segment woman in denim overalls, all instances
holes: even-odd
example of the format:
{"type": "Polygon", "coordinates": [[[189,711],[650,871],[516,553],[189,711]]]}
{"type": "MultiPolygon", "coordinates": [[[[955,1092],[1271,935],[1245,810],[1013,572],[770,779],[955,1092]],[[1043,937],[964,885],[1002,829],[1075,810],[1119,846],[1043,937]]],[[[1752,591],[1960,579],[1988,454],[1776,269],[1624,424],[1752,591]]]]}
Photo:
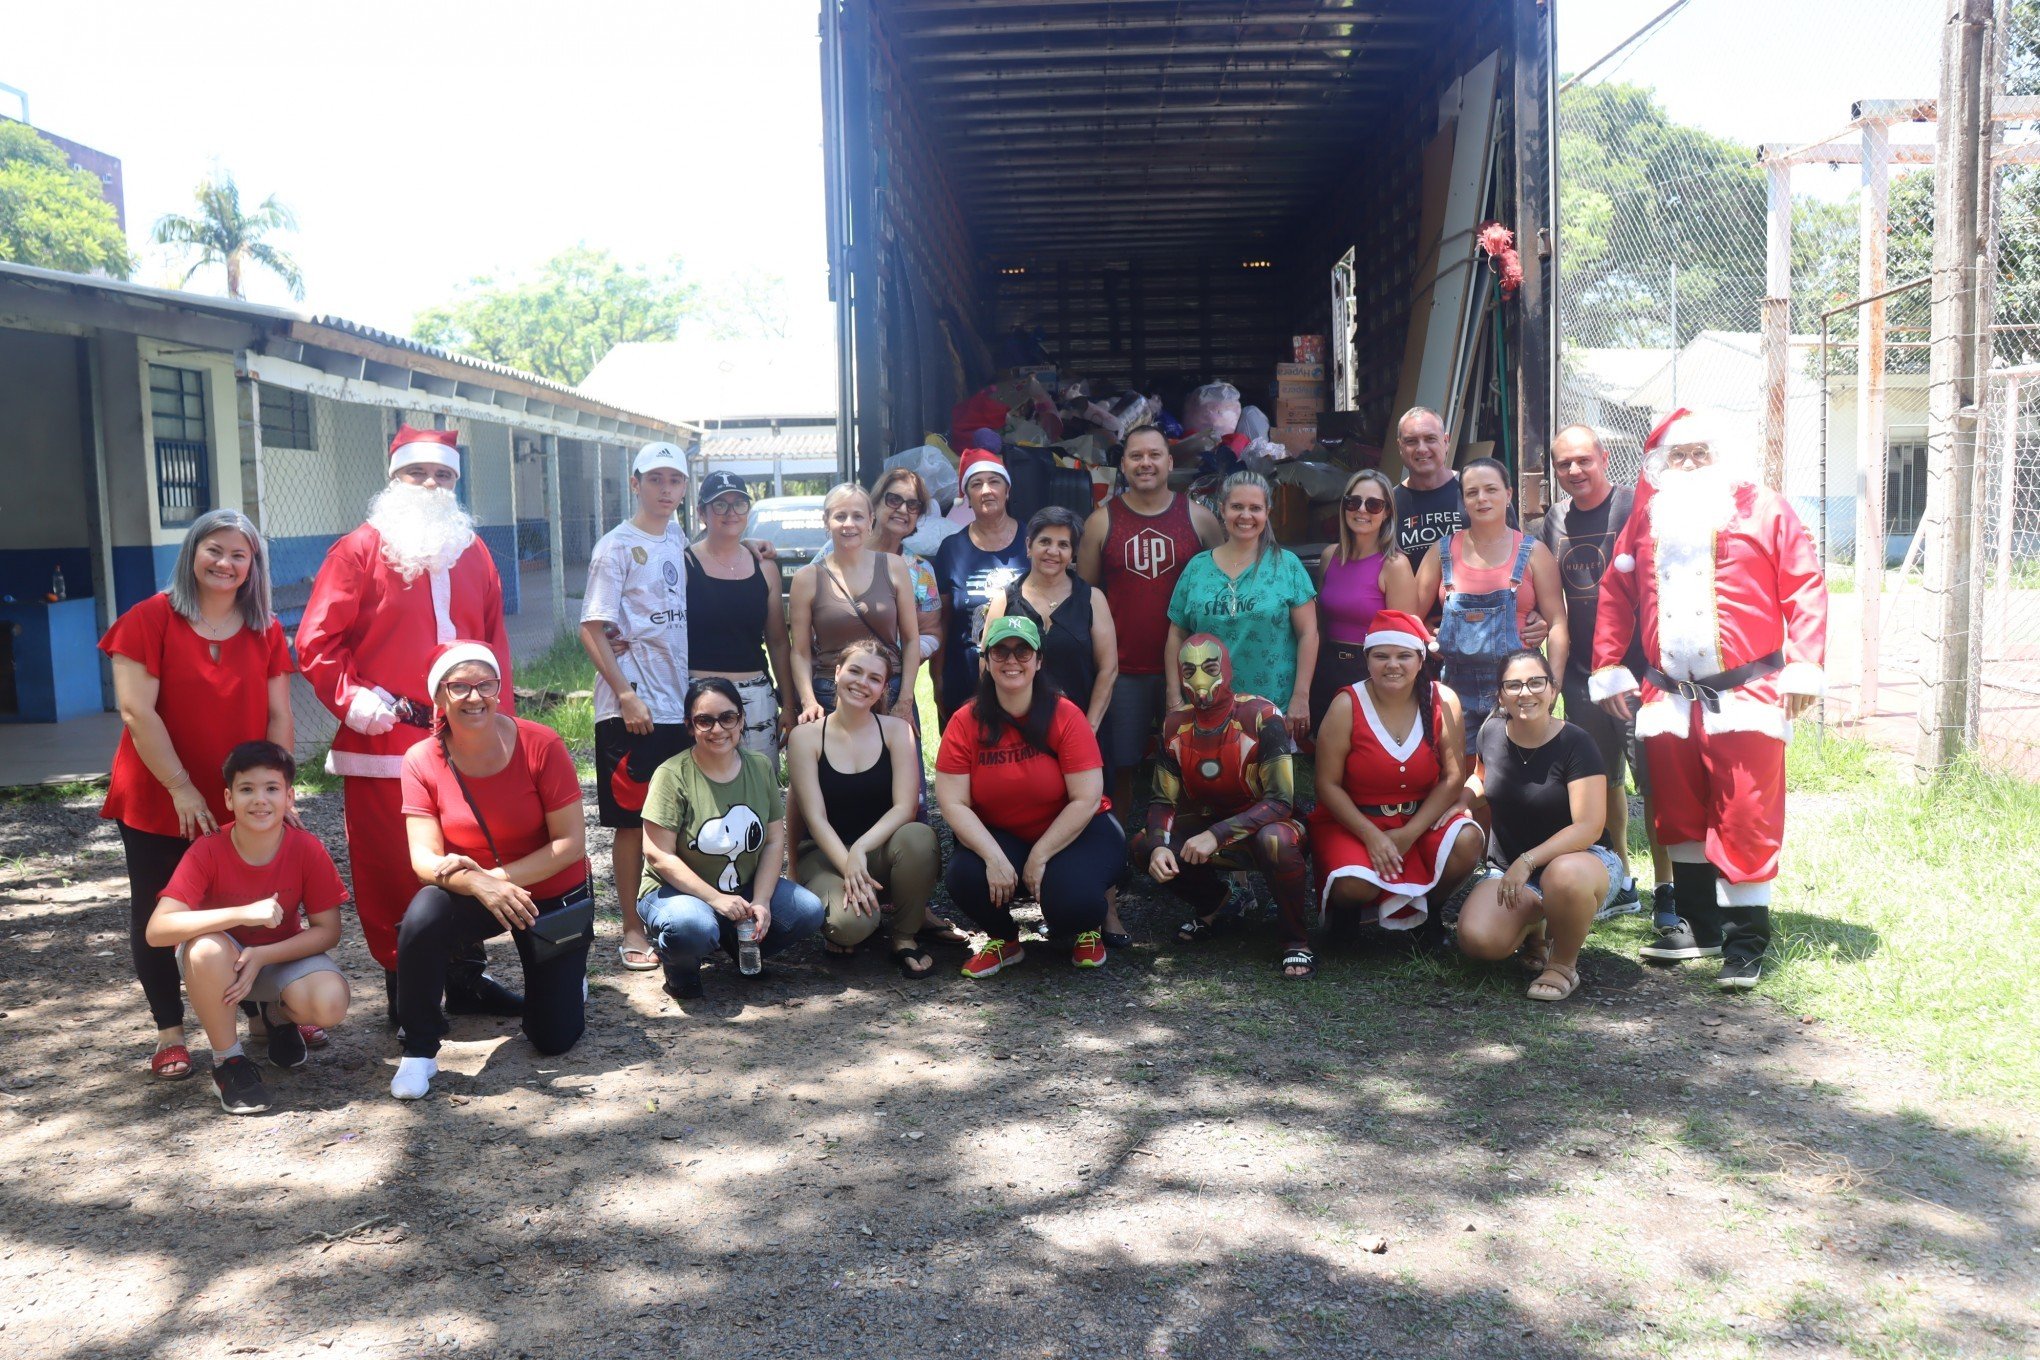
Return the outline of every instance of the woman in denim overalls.
{"type": "Polygon", "coordinates": [[[1495,459],[1481,458],[1469,462],[1459,473],[1468,527],[1445,536],[1425,559],[1418,573],[1418,600],[1442,607],[1436,645],[1444,682],[1461,697],[1467,755],[1471,756],[1481,724],[1498,703],[1501,661],[1523,645],[1520,624],[1533,611],[1551,619],[1544,651],[1561,674],[1569,646],[1557,561],[1547,547],[1530,536],[1507,527],[1510,492],[1506,467],[1495,459]]]}

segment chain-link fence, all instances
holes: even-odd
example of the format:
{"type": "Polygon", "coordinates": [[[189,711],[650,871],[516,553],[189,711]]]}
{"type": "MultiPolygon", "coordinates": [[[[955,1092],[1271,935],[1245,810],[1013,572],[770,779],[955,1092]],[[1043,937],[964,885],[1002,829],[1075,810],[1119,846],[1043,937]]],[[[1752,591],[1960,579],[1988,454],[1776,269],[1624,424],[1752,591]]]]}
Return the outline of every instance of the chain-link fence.
{"type": "MultiPolygon", "coordinates": [[[[1767,295],[1788,299],[1769,336],[1785,349],[1780,482],[1821,546],[1832,586],[1826,721],[1857,723],[1874,741],[1913,751],[1935,601],[1924,584],[1929,504],[1929,286],[1863,305],[1862,298],[1932,274],[1934,114],[1943,5],[1937,0],[1810,0],[1791,17],[1831,10],[1818,57],[1790,42],[1750,42],[1737,80],[1751,88],[1791,89],[1793,106],[1832,109],[1830,126],[1784,128],[1763,145],[1720,134],[1715,125],[1752,126],[1748,117],[1675,118],[1657,91],[1678,86],[1697,49],[1743,19],[1727,4],[1693,3],[1627,44],[1563,89],[1559,99],[1562,335],[1559,417],[1602,429],[1617,481],[1633,481],[1650,425],[1678,405],[1706,411],[1726,430],[1743,472],[1763,476],[1771,443],[1767,406],[1776,389],[1764,325],[1767,295]],[[1873,44],[1922,53],[1917,88],[1861,90],[1859,73],[1873,44]],[[1775,250],[1789,242],[1784,280],[1775,250]]],[[[1980,493],[1971,513],[1981,580],[1971,728],[1987,761],[2040,774],[2040,165],[2010,164],[1998,170],[1993,364],[1982,420],[1980,493]]],[[[2009,94],[2040,94],[2040,0],[2010,0],[2002,41],[2009,94]]],[[[2005,142],[2018,143],[2029,125],[2003,120],[2005,142]]]]}
{"type": "MultiPolygon", "coordinates": [[[[458,432],[464,468],[457,490],[501,576],[513,650],[523,659],[544,651],[557,635],[557,617],[575,618],[591,548],[601,533],[628,514],[628,451],[619,445],[553,436],[509,421],[474,421],[345,401],[251,380],[241,384],[242,428],[261,437],[245,439],[244,508],[269,541],[275,606],[288,631],[295,629],[330,545],[364,521],[370,502],[387,484],[388,447],[400,421],[421,428],[450,427],[458,432]],[[553,526],[548,458],[558,461],[557,538],[553,526]],[[560,565],[557,602],[552,567],[556,550],[560,565]]],[[[336,728],[332,716],[300,679],[292,687],[300,756],[323,750],[336,728]]]]}

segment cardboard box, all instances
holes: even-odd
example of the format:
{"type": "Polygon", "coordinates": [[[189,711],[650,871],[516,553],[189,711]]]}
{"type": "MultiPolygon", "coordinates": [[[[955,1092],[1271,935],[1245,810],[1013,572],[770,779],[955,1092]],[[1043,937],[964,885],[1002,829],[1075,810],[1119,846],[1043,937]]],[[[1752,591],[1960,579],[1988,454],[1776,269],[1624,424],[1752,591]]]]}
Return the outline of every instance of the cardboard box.
{"type": "Polygon", "coordinates": [[[1273,423],[1278,426],[1315,426],[1317,414],[1323,409],[1322,396],[1308,398],[1278,398],[1273,416],[1273,423]]]}
{"type": "Polygon", "coordinates": [[[1275,394],[1278,399],[1300,399],[1317,400],[1322,407],[1326,386],[1322,381],[1299,379],[1278,378],[1275,385],[1275,394]]]}
{"type": "Polygon", "coordinates": [[[1300,455],[1309,451],[1317,442],[1317,428],[1313,425],[1271,427],[1269,434],[1270,440],[1281,445],[1294,455],[1300,455]]]}
{"type": "Polygon", "coordinates": [[[1326,379],[1325,365],[1319,361],[1308,363],[1277,363],[1275,376],[1278,381],[1287,380],[1301,380],[1322,382],[1326,379]]]}
{"type": "Polygon", "coordinates": [[[1320,364],[1324,363],[1327,350],[1327,337],[1321,334],[1316,335],[1297,335],[1292,337],[1293,358],[1295,362],[1320,364]]]}

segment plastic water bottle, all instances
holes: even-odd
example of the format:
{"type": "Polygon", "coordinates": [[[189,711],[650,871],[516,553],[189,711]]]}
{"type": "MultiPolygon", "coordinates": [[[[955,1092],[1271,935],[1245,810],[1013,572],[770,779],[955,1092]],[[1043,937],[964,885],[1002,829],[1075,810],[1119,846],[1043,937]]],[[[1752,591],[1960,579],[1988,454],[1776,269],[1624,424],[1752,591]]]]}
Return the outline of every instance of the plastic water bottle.
{"type": "Polygon", "coordinates": [[[755,976],[761,972],[762,965],[756,921],[746,920],[737,926],[738,950],[738,964],[740,973],[747,976],[755,976]]]}
{"type": "Polygon", "coordinates": [[[54,570],[51,589],[51,597],[54,601],[61,602],[67,600],[67,588],[61,566],[59,564],[54,570]]]}

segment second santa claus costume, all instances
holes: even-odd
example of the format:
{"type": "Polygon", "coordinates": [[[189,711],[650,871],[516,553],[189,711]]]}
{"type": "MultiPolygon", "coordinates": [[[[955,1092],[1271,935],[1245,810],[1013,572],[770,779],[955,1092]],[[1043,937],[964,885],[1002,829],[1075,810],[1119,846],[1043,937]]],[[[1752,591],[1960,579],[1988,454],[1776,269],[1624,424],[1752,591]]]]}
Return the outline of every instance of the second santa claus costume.
{"type": "MultiPolygon", "coordinates": [[[[332,545],[318,573],[296,637],[302,673],[322,702],[342,720],[327,759],[327,771],[343,776],[345,818],[354,895],[366,943],[377,962],[394,973],[398,924],[420,885],[409,861],[399,782],[405,751],[427,735],[432,707],[426,676],[434,655],[453,638],[481,639],[498,658],[506,710],[511,707],[511,659],[504,619],[501,582],[490,553],[455,500],[451,485],[461,474],[456,432],[420,430],[405,425],[391,443],[388,485],[372,504],[367,522],[332,545]]],[[[456,1009],[515,1013],[520,1001],[482,974],[478,958],[449,976],[449,1004],[456,1009]]]]}
{"type": "Polygon", "coordinates": [[[1674,863],[1674,890],[1682,922],[1642,952],[1658,962],[1721,955],[1724,987],[1754,986],[1769,936],[1769,905],[1784,833],[1787,710],[1821,692],[1827,603],[1825,583],[1811,536],[1783,496],[1738,477],[1719,462],[1722,435],[1703,418],[1681,409],[1652,432],[1635,510],[1617,541],[1598,601],[1590,695],[1596,702],[1637,700],[1636,731],[1647,760],[1658,836],[1674,863]],[[1639,629],[1646,666],[1640,678],[1621,662],[1639,629]]]}

